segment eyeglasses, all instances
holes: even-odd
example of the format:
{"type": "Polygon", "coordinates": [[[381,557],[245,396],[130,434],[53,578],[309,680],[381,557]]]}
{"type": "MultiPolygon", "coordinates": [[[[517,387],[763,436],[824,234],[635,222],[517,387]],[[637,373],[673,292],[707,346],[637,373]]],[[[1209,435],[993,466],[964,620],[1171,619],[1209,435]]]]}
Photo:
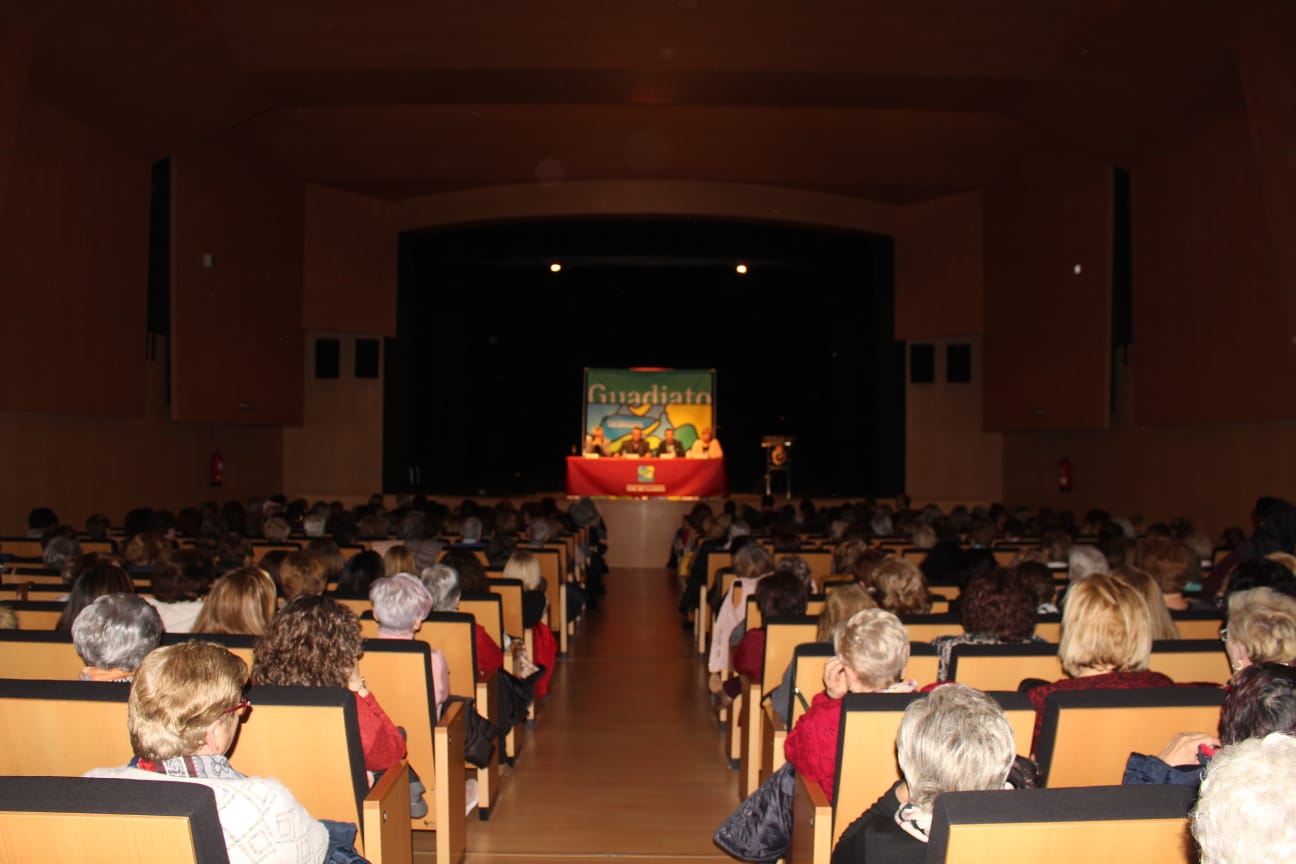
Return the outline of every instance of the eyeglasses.
{"type": "Polygon", "coordinates": [[[241,714],[247,711],[251,707],[251,703],[247,698],[243,698],[237,705],[222,711],[222,715],[235,714],[241,714]]]}
{"type": "Polygon", "coordinates": [[[1219,633],[1219,637],[1222,642],[1227,643],[1228,641],[1228,629],[1226,625],[1220,629],[1219,633]]]}

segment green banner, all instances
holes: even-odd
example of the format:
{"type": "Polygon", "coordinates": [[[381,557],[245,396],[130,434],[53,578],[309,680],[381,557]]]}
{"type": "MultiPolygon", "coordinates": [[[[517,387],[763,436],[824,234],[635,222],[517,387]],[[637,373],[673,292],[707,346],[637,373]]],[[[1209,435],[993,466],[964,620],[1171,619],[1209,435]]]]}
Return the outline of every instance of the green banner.
{"type": "Polygon", "coordinates": [[[585,371],[585,434],[601,425],[613,451],[619,450],[619,439],[629,436],[632,428],[639,426],[655,449],[667,428],[674,429],[676,438],[686,449],[696,440],[703,428],[714,427],[714,370],[672,370],[650,371],[590,368],[585,371]]]}

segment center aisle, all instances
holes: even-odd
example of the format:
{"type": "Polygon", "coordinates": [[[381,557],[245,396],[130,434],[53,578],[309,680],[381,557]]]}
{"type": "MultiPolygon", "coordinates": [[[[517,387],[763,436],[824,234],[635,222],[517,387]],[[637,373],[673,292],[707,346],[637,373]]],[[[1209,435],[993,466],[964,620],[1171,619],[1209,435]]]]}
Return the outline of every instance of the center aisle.
{"type": "MultiPolygon", "coordinates": [[[[542,709],[514,771],[503,780],[500,799],[488,823],[470,817],[467,864],[503,864],[614,857],[621,861],[732,861],[711,843],[712,832],[737,804],[737,776],[725,764],[720,731],[711,716],[704,665],[692,650],[689,634],[681,630],[677,610],[678,582],[663,569],[612,569],[604,602],[582,625],[567,657],[559,661],[552,692],[542,709]]],[[[416,837],[416,860],[431,861],[431,843],[416,837]]]]}

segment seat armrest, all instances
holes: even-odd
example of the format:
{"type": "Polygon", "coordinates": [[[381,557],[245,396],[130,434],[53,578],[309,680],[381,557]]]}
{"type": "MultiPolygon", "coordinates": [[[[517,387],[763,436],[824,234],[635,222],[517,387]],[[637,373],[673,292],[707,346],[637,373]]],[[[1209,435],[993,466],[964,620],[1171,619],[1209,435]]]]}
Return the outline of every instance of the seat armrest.
{"type": "Polygon", "coordinates": [[[398,767],[386,771],[365,797],[362,808],[365,855],[373,864],[412,864],[412,835],[410,823],[409,770],[407,763],[403,760],[398,767]]]}
{"type": "Polygon", "coordinates": [[[792,838],[786,859],[787,864],[830,864],[832,847],[833,821],[832,807],[818,782],[797,775],[793,804],[792,838]]]}

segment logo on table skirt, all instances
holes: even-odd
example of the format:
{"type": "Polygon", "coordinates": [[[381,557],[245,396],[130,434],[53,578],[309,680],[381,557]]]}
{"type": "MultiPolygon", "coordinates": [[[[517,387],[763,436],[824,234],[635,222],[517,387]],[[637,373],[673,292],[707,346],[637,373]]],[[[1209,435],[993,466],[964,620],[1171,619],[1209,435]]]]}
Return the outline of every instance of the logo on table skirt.
{"type": "Polygon", "coordinates": [[[637,467],[637,481],[640,483],[653,483],[655,480],[655,466],[651,465],[641,465],[637,467]]]}

